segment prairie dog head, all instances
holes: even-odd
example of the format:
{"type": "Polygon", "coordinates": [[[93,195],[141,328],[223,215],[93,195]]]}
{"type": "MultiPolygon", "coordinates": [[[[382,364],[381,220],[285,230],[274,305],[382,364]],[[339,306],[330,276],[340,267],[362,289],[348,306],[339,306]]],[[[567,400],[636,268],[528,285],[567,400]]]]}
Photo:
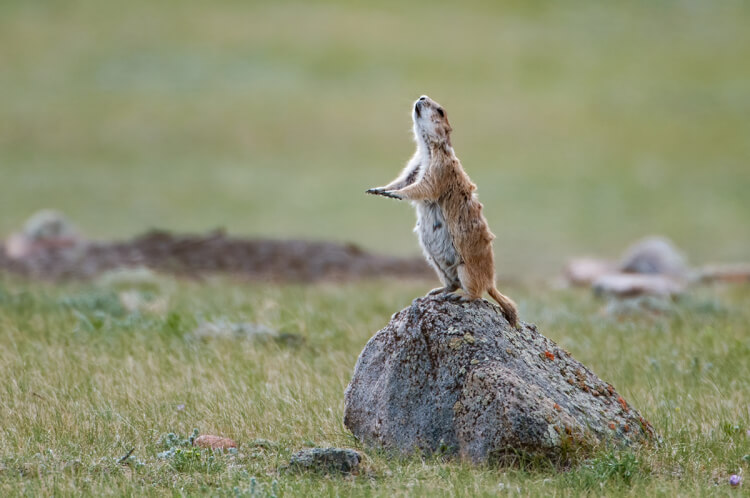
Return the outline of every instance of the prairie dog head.
{"type": "Polygon", "coordinates": [[[445,111],[439,104],[424,94],[415,102],[413,112],[414,129],[416,140],[424,142],[426,146],[447,144],[450,147],[450,134],[452,130],[445,111]]]}

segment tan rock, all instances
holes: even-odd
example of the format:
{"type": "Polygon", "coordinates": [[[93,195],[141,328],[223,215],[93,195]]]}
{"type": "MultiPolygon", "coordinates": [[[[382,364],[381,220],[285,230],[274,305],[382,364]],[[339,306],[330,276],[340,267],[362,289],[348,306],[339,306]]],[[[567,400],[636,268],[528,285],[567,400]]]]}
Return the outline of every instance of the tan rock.
{"type": "Polygon", "coordinates": [[[8,257],[12,259],[20,259],[25,257],[31,253],[32,249],[32,242],[22,234],[18,233],[13,233],[5,242],[5,250],[8,257]]]}
{"type": "Polygon", "coordinates": [[[750,282],[750,263],[740,263],[738,264],[721,264],[707,265],[701,268],[697,272],[697,280],[701,282],[720,282],[737,283],[750,282]]]}
{"type": "Polygon", "coordinates": [[[610,295],[620,297],[630,297],[644,295],[649,295],[670,296],[680,294],[685,290],[685,284],[681,281],[667,276],[655,274],[643,274],[615,273],[601,276],[595,280],[592,286],[595,293],[602,295],[610,295]]]}
{"type": "Polygon", "coordinates": [[[6,254],[12,259],[21,259],[33,256],[43,251],[75,248],[84,242],[83,237],[71,222],[60,212],[53,210],[41,210],[30,217],[24,225],[22,231],[12,234],[5,243],[6,254]]]}
{"type": "Polygon", "coordinates": [[[193,445],[203,448],[218,449],[222,449],[226,450],[232,448],[237,448],[237,444],[233,439],[212,435],[201,435],[194,440],[193,445]]]}
{"type": "Polygon", "coordinates": [[[564,271],[565,277],[571,285],[588,286],[595,280],[602,275],[616,271],[617,264],[611,261],[607,260],[588,257],[574,258],[567,264],[564,271]]]}

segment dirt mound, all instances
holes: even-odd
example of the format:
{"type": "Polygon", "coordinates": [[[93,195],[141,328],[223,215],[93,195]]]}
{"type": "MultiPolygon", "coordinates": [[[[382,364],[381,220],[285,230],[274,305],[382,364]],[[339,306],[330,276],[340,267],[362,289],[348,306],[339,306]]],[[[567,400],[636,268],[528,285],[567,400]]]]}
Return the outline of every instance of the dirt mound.
{"type": "Polygon", "coordinates": [[[229,236],[220,230],[203,235],[181,235],[159,230],[155,230],[127,241],[101,242],[83,242],[69,246],[51,245],[37,248],[22,257],[12,257],[4,247],[0,247],[0,271],[44,280],[86,279],[114,269],[133,267],[147,267],[157,271],[195,277],[212,273],[226,273],[249,279],[308,282],[330,279],[348,279],[379,276],[430,277],[431,272],[422,258],[399,258],[369,253],[351,244],[294,240],[244,239],[229,236]]]}

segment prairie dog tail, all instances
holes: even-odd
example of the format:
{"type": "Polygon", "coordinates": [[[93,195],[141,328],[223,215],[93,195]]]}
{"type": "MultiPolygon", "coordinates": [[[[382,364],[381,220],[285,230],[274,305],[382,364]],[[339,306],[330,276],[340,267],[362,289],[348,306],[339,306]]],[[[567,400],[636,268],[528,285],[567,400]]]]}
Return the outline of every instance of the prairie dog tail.
{"type": "Polygon", "coordinates": [[[513,300],[502,294],[494,287],[487,290],[490,295],[499,305],[504,316],[513,327],[518,327],[518,312],[517,307],[513,300]]]}

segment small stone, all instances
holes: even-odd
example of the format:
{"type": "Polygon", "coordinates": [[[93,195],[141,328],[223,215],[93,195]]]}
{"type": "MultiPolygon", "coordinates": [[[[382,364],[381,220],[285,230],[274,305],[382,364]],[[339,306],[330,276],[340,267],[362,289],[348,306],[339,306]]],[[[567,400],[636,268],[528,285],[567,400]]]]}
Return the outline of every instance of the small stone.
{"type": "Polygon", "coordinates": [[[750,282],[750,263],[708,265],[697,270],[695,277],[698,281],[706,283],[713,282],[738,283],[750,282]]]}
{"type": "Polygon", "coordinates": [[[278,332],[270,328],[263,325],[251,323],[235,323],[224,319],[220,319],[212,322],[201,322],[193,332],[193,336],[197,338],[249,338],[263,340],[271,339],[277,336],[278,332]]]}
{"type": "Polygon", "coordinates": [[[287,469],[293,471],[308,471],[324,473],[342,473],[347,474],[356,471],[361,461],[361,455],[355,450],[331,447],[327,448],[314,448],[301,450],[292,456],[287,469]]]}
{"type": "Polygon", "coordinates": [[[218,449],[224,449],[226,450],[237,447],[237,443],[233,439],[212,435],[202,435],[193,440],[193,445],[203,448],[218,449]]]}
{"type": "Polygon", "coordinates": [[[32,242],[27,239],[23,234],[15,233],[9,236],[5,243],[5,251],[8,257],[12,259],[20,259],[32,254],[32,242]]]}
{"type": "Polygon", "coordinates": [[[222,318],[213,321],[200,323],[192,333],[190,337],[197,339],[241,339],[259,342],[267,342],[272,341],[278,344],[288,346],[297,346],[304,342],[304,338],[296,334],[285,332],[280,332],[267,326],[261,324],[242,322],[232,322],[222,318]]]}
{"type": "Polygon", "coordinates": [[[21,259],[29,257],[33,257],[50,250],[67,250],[80,248],[84,242],[83,238],[71,222],[61,213],[54,210],[46,209],[37,212],[27,220],[21,232],[15,233],[10,236],[5,245],[5,250],[10,259],[21,259]]]}
{"type": "Polygon", "coordinates": [[[118,298],[124,309],[131,313],[141,312],[142,313],[150,313],[158,315],[165,315],[168,309],[168,298],[161,296],[153,297],[149,297],[137,290],[122,291],[118,294],[118,298]]]}
{"type": "Polygon", "coordinates": [[[657,274],[656,275],[640,274],[614,273],[602,276],[595,280],[592,286],[594,292],[598,295],[607,295],[619,297],[631,297],[643,295],[672,296],[681,294],[685,289],[685,284],[671,277],[657,274]]]}
{"type": "Polygon", "coordinates": [[[641,240],[630,246],[626,251],[620,263],[620,271],[628,273],[651,274],[669,275],[675,277],[681,277],[685,275],[687,269],[686,260],[684,256],[669,239],[659,236],[652,236],[641,240]]]}
{"type": "Polygon", "coordinates": [[[584,257],[574,259],[569,261],[564,271],[565,277],[570,284],[574,285],[585,286],[589,285],[596,279],[602,275],[616,271],[616,265],[613,261],[584,257]]]}

